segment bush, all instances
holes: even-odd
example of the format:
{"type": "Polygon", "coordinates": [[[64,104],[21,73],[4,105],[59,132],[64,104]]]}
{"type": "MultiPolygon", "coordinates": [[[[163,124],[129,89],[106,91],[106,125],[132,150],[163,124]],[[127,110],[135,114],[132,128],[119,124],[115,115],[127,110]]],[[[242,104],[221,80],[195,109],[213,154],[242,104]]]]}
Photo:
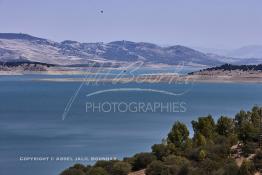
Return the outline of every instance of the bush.
{"type": "Polygon", "coordinates": [[[175,144],[176,147],[182,148],[184,147],[186,142],[189,138],[189,132],[185,124],[182,123],[177,121],[173,126],[169,134],[168,135],[168,142],[175,144]]]}
{"type": "Polygon", "coordinates": [[[125,158],[124,161],[98,161],[93,167],[77,164],[63,171],[60,175],[127,175],[132,170],[136,171],[146,168],[146,175],[253,175],[256,170],[262,169],[262,151],[258,152],[257,153],[252,161],[244,161],[240,168],[236,165],[235,159],[230,158],[230,152],[232,152],[233,157],[238,157],[241,150],[246,156],[256,152],[257,148],[258,135],[259,127],[257,126],[259,117],[258,112],[262,109],[256,107],[250,112],[240,111],[240,113],[235,116],[235,121],[225,117],[221,117],[218,121],[217,126],[214,122],[212,116],[201,117],[197,120],[192,122],[194,133],[194,138],[190,139],[188,135],[188,130],[185,125],[177,121],[168,135],[167,142],[160,144],[156,144],[152,146],[152,153],[140,153],[129,158],[125,158]],[[241,145],[235,145],[237,143],[241,143],[241,145]],[[230,148],[234,145],[233,150],[230,148]]]}
{"type": "Polygon", "coordinates": [[[207,139],[213,139],[214,135],[215,135],[216,127],[215,123],[211,115],[206,116],[208,117],[200,117],[199,116],[198,121],[193,121],[191,122],[192,124],[193,129],[195,133],[196,134],[200,133],[201,134],[207,139]]]}
{"type": "Polygon", "coordinates": [[[205,146],[207,143],[206,139],[205,138],[201,133],[196,133],[198,134],[195,134],[193,141],[194,141],[194,145],[197,147],[201,146],[205,146]]]}
{"type": "Polygon", "coordinates": [[[228,145],[222,144],[218,144],[214,145],[210,145],[208,148],[208,157],[215,160],[222,159],[227,159],[227,158],[230,153],[230,147],[228,145]]]}
{"type": "Polygon", "coordinates": [[[149,164],[155,160],[156,160],[156,157],[151,153],[138,153],[140,154],[136,154],[134,157],[132,167],[133,165],[133,170],[140,170],[146,168],[149,164]]]}
{"type": "Polygon", "coordinates": [[[198,160],[201,161],[205,159],[207,155],[207,154],[205,150],[201,149],[199,152],[198,156],[198,160]]]}
{"type": "Polygon", "coordinates": [[[187,167],[183,168],[185,167],[180,168],[180,167],[174,164],[172,165],[165,165],[163,162],[159,161],[154,161],[147,167],[146,171],[146,175],[187,175],[184,173],[188,172],[188,168],[187,167]]]}
{"type": "Polygon", "coordinates": [[[217,130],[218,134],[225,136],[228,136],[233,133],[234,129],[234,123],[232,119],[227,117],[222,116],[218,119],[217,124],[217,130]]]}
{"type": "Polygon", "coordinates": [[[71,169],[64,170],[60,175],[85,175],[85,174],[82,170],[73,168],[69,168],[71,169]]]}
{"type": "Polygon", "coordinates": [[[150,164],[149,164],[146,170],[146,175],[160,175],[164,174],[165,170],[165,166],[164,165],[161,161],[154,161],[150,164]]]}
{"type": "Polygon", "coordinates": [[[97,161],[94,166],[95,167],[100,167],[107,171],[109,174],[112,174],[112,169],[114,164],[120,161],[116,160],[113,160],[109,161],[101,160],[103,161],[97,161]]]}
{"type": "Polygon", "coordinates": [[[178,165],[180,167],[186,166],[190,164],[190,161],[184,157],[172,155],[171,155],[167,157],[166,157],[164,161],[165,165],[178,165]]]}
{"type": "Polygon", "coordinates": [[[221,165],[219,163],[219,162],[212,160],[208,158],[204,160],[200,163],[199,168],[200,166],[200,168],[204,173],[205,174],[210,174],[215,171],[219,169],[219,167],[221,167],[221,165]]]}
{"type": "Polygon", "coordinates": [[[106,170],[104,168],[98,167],[93,167],[93,169],[92,167],[88,173],[88,175],[108,175],[108,171],[107,173],[106,170]]]}
{"type": "Polygon", "coordinates": [[[86,173],[90,170],[91,166],[87,165],[89,166],[85,166],[81,164],[75,164],[74,166],[69,168],[70,169],[77,169],[83,171],[85,173],[86,173]]]}
{"type": "Polygon", "coordinates": [[[242,165],[241,166],[239,171],[239,175],[252,175],[254,173],[255,169],[254,164],[252,162],[248,161],[243,161],[242,165]]]}
{"type": "Polygon", "coordinates": [[[237,165],[235,161],[231,161],[233,162],[230,162],[227,164],[225,166],[223,175],[238,175],[239,171],[239,167],[237,165]]]}
{"type": "Polygon", "coordinates": [[[156,144],[152,146],[152,153],[156,156],[158,160],[163,160],[163,158],[169,155],[169,151],[167,145],[161,144],[156,144]]]}
{"type": "Polygon", "coordinates": [[[114,164],[112,170],[113,173],[111,174],[116,175],[127,175],[131,170],[131,165],[129,163],[123,162],[118,162],[114,164]]]}

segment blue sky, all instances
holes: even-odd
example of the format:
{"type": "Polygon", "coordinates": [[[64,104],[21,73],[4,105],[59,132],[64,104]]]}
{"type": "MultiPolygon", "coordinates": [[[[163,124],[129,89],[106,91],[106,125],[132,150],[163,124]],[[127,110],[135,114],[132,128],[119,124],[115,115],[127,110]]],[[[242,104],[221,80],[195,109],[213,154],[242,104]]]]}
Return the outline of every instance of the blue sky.
{"type": "Polygon", "coordinates": [[[0,32],[21,32],[58,41],[69,39],[84,42],[98,42],[96,41],[108,42],[116,40],[126,40],[151,42],[162,45],[170,45],[179,44],[189,46],[194,46],[212,48],[236,48],[241,46],[255,44],[262,45],[262,0],[159,0],[0,0],[0,32]],[[102,9],[104,13],[100,13],[102,9]]]}

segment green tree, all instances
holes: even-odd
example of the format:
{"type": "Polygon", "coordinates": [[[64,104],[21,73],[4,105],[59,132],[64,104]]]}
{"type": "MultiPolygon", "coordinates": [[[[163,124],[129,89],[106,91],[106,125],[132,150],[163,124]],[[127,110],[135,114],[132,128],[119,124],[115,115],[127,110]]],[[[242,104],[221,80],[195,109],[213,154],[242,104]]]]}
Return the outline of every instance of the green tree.
{"type": "Polygon", "coordinates": [[[195,133],[196,134],[200,133],[201,134],[206,138],[208,139],[212,139],[214,137],[216,129],[216,126],[214,121],[211,115],[210,115],[206,117],[202,117],[198,118],[198,121],[193,121],[191,122],[192,124],[193,129],[195,133]]]}
{"type": "Polygon", "coordinates": [[[85,174],[82,170],[73,168],[70,168],[65,170],[61,173],[59,174],[61,175],[85,175],[85,174]]]}
{"type": "Polygon", "coordinates": [[[207,144],[207,142],[204,136],[200,133],[196,133],[193,139],[194,143],[194,145],[198,147],[199,146],[203,146],[207,144]]]}
{"type": "Polygon", "coordinates": [[[100,167],[107,171],[109,174],[112,174],[112,169],[114,164],[120,161],[116,160],[113,160],[109,161],[101,160],[102,161],[97,161],[94,166],[95,167],[100,167]]]}
{"type": "Polygon", "coordinates": [[[114,164],[112,170],[112,174],[115,175],[127,175],[131,170],[131,165],[129,163],[123,162],[118,162],[114,164]]]}
{"type": "Polygon", "coordinates": [[[140,170],[146,168],[149,164],[155,160],[156,160],[156,157],[151,153],[138,153],[140,154],[136,154],[134,157],[132,165],[134,171],[135,170],[140,170]]]}
{"type": "MultiPolygon", "coordinates": [[[[219,167],[221,167],[221,165],[219,163],[219,162],[212,160],[208,158],[202,161],[201,162],[199,166],[199,167],[202,171],[204,175],[208,175],[213,174],[211,173],[219,169],[219,167]]],[[[222,167],[224,165],[223,163],[222,167]]]]}
{"type": "Polygon", "coordinates": [[[240,128],[242,126],[243,122],[248,121],[247,113],[243,110],[240,111],[240,112],[235,115],[235,119],[237,127],[240,128]]]}
{"type": "Polygon", "coordinates": [[[217,124],[217,130],[218,134],[225,136],[228,136],[234,132],[234,124],[233,120],[227,117],[222,116],[218,119],[217,124]]]}
{"type": "Polygon", "coordinates": [[[107,173],[106,170],[104,168],[100,167],[93,167],[93,169],[92,167],[88,173],[88,175],[108,175],[108,171],[107,173]]]}
{"type": "Polygon", "coordinates": [[[184,147],[186,142],[189,138],[189,132],[185,124],[182,123],[177,121],[173,126],[169,134],[168,135],[168,142],[175,144],[175,146],[180,148],[184,147]]]}
{"type": "Polygon", "coordinates": [[[227,137],[228,138],[228,142],[230,146],[232,146],[238,143],[238,135],[236,134],[232,134],[227,137]]]}
{"type": "Polygon", "coordinates": [[[239,139],[243,141],[245,143],[252,141],[257,141],[258,134],[259,132],[258,128],[255,128],[252,123],[248,122],[249,121],[246,121],[242,122],[242,124],[239,129],[239,139]]]}
{"type": "Polygon", "coordinates": [[[245,143],[251,141],[257,141],[259,130],[259,115],[258,111],[259,111],[257,107],[252,108],[252,112],[246,112],[242,110],[235,116],[236,126],[239,137],[239,139],[243,141],[245,143]]]}
{"type": "Polygon", "coordinates": [[[260,107],[256,106],[255,105],[252,109],[251,116],[250,114],[251,120],[251,121],[253,124],[253,125],[258,127],[260,125],[258,125],[260,122],[261,109],[262,110],[260,107]]]}
{"type": "Polygon", "coordinates": [[[230,154],[230,147],[228,145],[221,143],[223,144],[218,144],[210,145],[208,148],[208,157],[214,160],[224,159],[226,160],[230,154]]]}
{"type": "Polygon", "coordinates": [[[146,175],[167,175],[168,172],[164,164],[162,163],[164,162],[158,161],[152,161],[154,162],[150,163],[146,169],[146,175]]]}
{"type": "Polygon", "coordinates": [[[172,165],[178,165],[180,167],[186,166],[190,165],[190,161],[184,157],[180,156],[172,155],[167,156],[164,160],[164,164],[169,166],[172,165]]]}
{"type": "Polygon", "coordinates": [[[152,153],[156,156],[158,160],[163,160],[163,158],[169,155],[171,151],[169,150],[167,145],[161,144],[155,144],[151,147],[152,149],[152,153]]]}
{"type": "Polygon", "coordinates": [[[85,173],[86,173],[90,170],[91,166],[90,165],[86,166],[81,164],[76,164],[73,166],[69,168],[72,169],[77,169],[83,171],[85,173]]]}
{"type": "Polygon", "coordinates": [[[171,143],[170,142],[167,146],[168,153],[171,154],[180,155],[181,154],[181,150],[178,149],[175,145],[176,144],[171,143]]]}
{"type": "Polygon", "coordinates": [[[180,171],[180,167],[176,166],[178,165],[172,164],[174,165],[170,165],[168,166],[164,165],[162,170],[161,175],[178,175],[178,174],[180,171]]]}

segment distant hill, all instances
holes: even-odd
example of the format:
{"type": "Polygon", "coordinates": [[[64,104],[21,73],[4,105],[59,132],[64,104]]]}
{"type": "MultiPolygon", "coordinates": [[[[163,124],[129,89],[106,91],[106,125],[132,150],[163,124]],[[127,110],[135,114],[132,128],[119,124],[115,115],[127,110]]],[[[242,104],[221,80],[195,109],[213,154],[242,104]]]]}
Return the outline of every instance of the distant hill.
{"type": "Polygon", "coordinates": [[[207,54],[211,53],[214,55],[219,55],[223,57],[225,58],[220,59],[218,60],[223,60],[227,63],[238,64],[236,65],[246,64],[250,64],[248,65],[255,64],[261,64],[262,62],[262,45],[249,45],[236,49],[230,49],[232,50],[221,49],[205,48],[195,47],[199,50],[207,54]]]}
{"type": "Polygon", "coordinates": [[[103,43],[99,42],[95,43],[81,43],[76,41],[66,40],[62,42],[57,42],[46,39],[35,37],[27,34],[15,33],[0,33],[0,61],[15,61],[20,59],[37,62],[60,65],[88,65],[92,63],[112,65],[112,66],[136,61],[142,61],[146,64],[158,64],[175,65],[179,64],[190,65],[205,65],[210,66],[221,65],[225,61],[221,61],[219,56],[206,54],[187,47],[178,45],[167,47],[162,47],[155,44],[142,42],[120,41],[116,41],[108,43],[103,43]]]}
{"type": "Polygon", "coordinates": [[[260,45],[248,45],[250,46],[245,46],[238,49],[233,50],[228,52],[227,55],[228,56],[240,58],[261,58],[262,61],[262,46],[260,45]]]}

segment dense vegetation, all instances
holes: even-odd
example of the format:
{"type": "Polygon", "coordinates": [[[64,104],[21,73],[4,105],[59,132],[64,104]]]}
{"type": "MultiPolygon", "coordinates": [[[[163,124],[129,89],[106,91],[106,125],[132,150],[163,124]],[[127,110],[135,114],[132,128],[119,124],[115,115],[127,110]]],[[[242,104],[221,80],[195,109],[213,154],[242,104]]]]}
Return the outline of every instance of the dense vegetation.
{"type": "Polygon", "coordinates": [[[13,67],[28,65],[32,65],[36,66],[39,65],[48,67],[52,67],[56,65],[44,63],[38,62],[25,61],[21,61],[5,62],[1,62],[0,60],[0,66],[13,67]]]}
{"type": "Polygon", "coordinates": [[[110,161],[99,161],[92,166],[88,165],[88,166],[77,164],[63,171],[60,175],[126,175],[130,172],[145,169],[146,175],[232,175],[250,175],[257,171],[261,170],[262,166],[262,153],[258,147],[260,126],[260,120],[262,112],[262,108],[256,106],[251,109],[253,110],[247,112],[242,110],[236,114],[234,119],[224,116],[222,116],[215,122],[211,115],[204,117],[199,117],[196,121],[192,121],[192,126],[194,131],[194,135],[191,139],[189,136],[189,131],[185,124],[178,121],[174,123],[173,127],[164,140],[159,144],[152,145],[152,151],[147,153],[138,153],[132,157],[124,158],[121,162],[120,160],[110,161]],[[237,154],[233,148],[236,144],[241,151],[237,154]],[[241,158],[245,160],[238,165],[237,164],[236,159],[241,158]],[[253,154],[252,158],[247,158],[253,154]]]}
{"type": "Polygon", "coordinates": [[[0,60],[0,71],[14,71],[18,70],[23,71],[46,71],[48,67],[53,67],[56,65],[51,64],[36,62],[27,61],[21,60],[22,61],[5,62],[1,62],[0,60]]]}
{"type": "Polygon", "coordinates": [[[187,74],[192,75],[200,72],[213,71],[233,71],[237,70],[242,71],[262,71],[262,64],[256,65],[238,65],[224,64],[224,65],[208,68],[195,72],[191,72],[187,74]]]}
{"type": "Polygon", "coordinates": [[[215,67],[204,69],[209,71],[216,70],[222,70],[227,71],[236,70],[249,71],[253,70],[258,71],[262,71],[262,64],[256,65],[237,65],[225,64],[217,67],[215,67]]]}

